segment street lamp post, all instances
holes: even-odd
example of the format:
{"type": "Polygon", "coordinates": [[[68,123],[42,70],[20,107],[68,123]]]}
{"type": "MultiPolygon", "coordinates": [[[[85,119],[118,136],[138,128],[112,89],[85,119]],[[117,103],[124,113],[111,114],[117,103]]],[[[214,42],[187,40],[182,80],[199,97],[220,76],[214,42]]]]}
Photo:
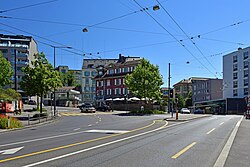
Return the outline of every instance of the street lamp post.
{"type": "Polygon", "coordinates": [[[171,115],[172,119],[173,117],[173,111],[172,113],[171,111],[170,98],[170,81],[171,77],[170,72],[170,64],[169,62],[168,71],[169,75],[168,76],[168,112],[171,112],[171,115]]]}
{"type": "MultiPolygon", "coordinates": [[[[54,55],[54,70],[56,70],[56,48],[66,48],[71,49],[71,47],[69,46],[55,46],[51,45],[52,49],[53,47],[54,55]]],[[[54,87],[54,93],[53,91],[54,97],[53,101],[54,99],[54,116],[56,116],[56,90],[54,87]]]]}

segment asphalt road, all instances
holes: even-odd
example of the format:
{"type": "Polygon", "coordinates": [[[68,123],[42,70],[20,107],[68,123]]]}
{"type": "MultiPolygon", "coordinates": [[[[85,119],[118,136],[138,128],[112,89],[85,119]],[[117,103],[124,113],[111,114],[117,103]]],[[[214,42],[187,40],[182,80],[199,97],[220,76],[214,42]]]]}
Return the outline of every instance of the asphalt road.
{"type": "Polygon", "coordinates": [[[109,115],[97,115],[71,116],[65,116],[54,123],[27,129],[0,134],[0,166],[47,166],[107,166],[136,166],[134,167],[143,166],[198,166],[213,166],[236,124],[240,120],[241,116],[215,116],[182,122],[166,122],[159,116],[131,116],[109,115]],[[17,153],[9,154],[5,154],[4,150],[17,153]]]}

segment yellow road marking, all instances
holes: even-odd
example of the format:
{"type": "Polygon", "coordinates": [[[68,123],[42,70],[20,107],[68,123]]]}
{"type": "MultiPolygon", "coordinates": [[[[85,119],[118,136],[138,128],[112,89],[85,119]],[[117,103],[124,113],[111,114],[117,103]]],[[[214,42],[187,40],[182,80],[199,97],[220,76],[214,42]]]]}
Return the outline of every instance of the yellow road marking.
{"type": "Polygon", "coordinates": [[[188,150],[196,144],[196,142],[194,142],[192,143],[179,152],[175,154],[175,155],[170,158],[175,159],[177,158],[188,150]]]}
{"type": "Polygon", "coordinates": [[[215,130],[215,128],[212,129],[205,134],[209,134],[215,130]]]}
{"type": "MultiPolygon", "coordinates": [[[[5,159],[1,160],[0,159],[0,163],[6,162],[9,161],[23,158],[36,155],[44,153],[46,153],[58,150],[67,148],[75,146],[81,145],[92,142],[101,140],[113,137],[118,136],[129,133],[145,129],[152,126],[157,122],[155,121],[152,122],[152,123],[143,127],[138,128],[124,133],[119,134],[115,134],[111,135],[98,138],[84,141],[80,142],[67,145],[53,148],[49,149],[36,152],[31,153],[18,156],[5,159]]],[[[163,126],[167,126],[168,122],[167,123],[163,126]]]]}

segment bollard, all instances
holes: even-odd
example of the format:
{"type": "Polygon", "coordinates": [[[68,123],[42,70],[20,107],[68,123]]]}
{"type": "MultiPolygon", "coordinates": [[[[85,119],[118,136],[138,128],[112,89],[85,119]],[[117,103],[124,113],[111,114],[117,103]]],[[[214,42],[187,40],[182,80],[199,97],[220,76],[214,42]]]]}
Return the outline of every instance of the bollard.
{"type": "Polygon", "coordinates": [[[8,125],[6,126],[10,127],[10,117],[8,115],[8,125]]]}
{"type": "Polygon", "coordinates": [[[40,122],[40,118],[41,114],[39,112],[39,124],[40,122]]]}
{"type": "Polygon", "coordinates": [[[178,110],[176,110],[176,120],[178,120],[178,110]]]}
{"type": "Polygon", "coordinates": [[[30,114],[28,114],[28,125],[30,125],[30,114]]]}

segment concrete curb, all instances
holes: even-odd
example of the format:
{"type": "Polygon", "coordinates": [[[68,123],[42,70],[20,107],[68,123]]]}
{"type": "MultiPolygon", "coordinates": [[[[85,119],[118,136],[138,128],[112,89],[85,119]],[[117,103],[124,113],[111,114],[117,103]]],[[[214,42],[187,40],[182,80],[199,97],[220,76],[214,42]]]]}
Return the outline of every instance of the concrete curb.
{"type": "Polygon", "coordinates": [[[40,126],[44,125],[49,124],[56,121],[60,119],[61,116],[57,116],[55,119],[39,123],[31,125],[28,125],[21,128],[6,129],[0,129],[0,134],[9,132],[13,131],[22,130],[26,129],[40,126]]]}
{"type": "Polygon", "coordinates": [[[181,119],[177,120],[169,118],[171,119],[168,118],[165,118],[164,120],[172,122],[181,122],[193,120],[202,118],[211,117],[211,115],[203,115],[205,116],[193,117],[195,118],[181,119]]]}

